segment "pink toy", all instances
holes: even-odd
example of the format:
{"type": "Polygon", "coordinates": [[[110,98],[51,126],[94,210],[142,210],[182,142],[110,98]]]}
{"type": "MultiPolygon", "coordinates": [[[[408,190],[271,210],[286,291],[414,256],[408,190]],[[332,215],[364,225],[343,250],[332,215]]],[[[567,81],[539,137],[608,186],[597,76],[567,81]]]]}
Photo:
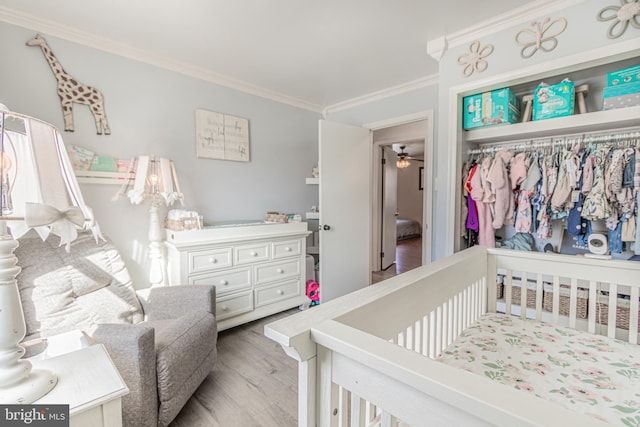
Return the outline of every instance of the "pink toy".
{"type": "Polygon", "coordinates": [[[311,301],[311,302],[310,306],[314,306],[319,304],[320,303],[319,290],[320,285],[315,281],[313,280],[308,280],[306,284],[306,295],[311,301]]]}

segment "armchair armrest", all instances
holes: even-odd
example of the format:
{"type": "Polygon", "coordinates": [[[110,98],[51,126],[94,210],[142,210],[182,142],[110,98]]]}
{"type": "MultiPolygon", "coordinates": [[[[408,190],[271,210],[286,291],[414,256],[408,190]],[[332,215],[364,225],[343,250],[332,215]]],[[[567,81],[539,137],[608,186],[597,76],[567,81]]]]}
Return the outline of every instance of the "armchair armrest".
{"type": "Polygon", "coordinates": [[[123,379],[129,389],[129,394],[123,398],[122,403],[124,425],[149,426],[155,426],[158,412],[155,340],[154,328],[138,324],[98,324],[87,334],[91,339],[104,345],[123,379]]]}
{"type": "Polygon", "coordinates": [[[205,310],[215,315],[216,303],[216,290],[215,286],[209,285],[184,285],[180,286],[170,286],[146,289],[137,291],[138,297],[142,305],[146,320],[158,320],[176,318],[185,313],[191,312],[195,310],[205,310]]]}

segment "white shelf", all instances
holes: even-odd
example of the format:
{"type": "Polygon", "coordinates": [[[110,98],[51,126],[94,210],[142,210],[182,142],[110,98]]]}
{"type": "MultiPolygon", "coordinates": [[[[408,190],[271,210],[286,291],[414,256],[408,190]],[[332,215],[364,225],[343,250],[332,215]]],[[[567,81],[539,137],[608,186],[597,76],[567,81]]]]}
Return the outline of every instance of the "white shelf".
{"type": "Polygon", "coordinates": [[[465,137],[467,142],[476,144],[511,141],[558,136],[580,133],[595,132],[627,127],[640,126],[640,106],[581,114],[551,119],[506,125],[494,126],[467,131],[465,137]]]}
{"type": "Polygon", "coordinates": [[[312,219],[317,220],[320,218],[320,214],[317,212],[307,212],[306,215],[306,219],[312,219]]]}
{"type": "Polygon", "coordinates": [[[315,185],[319,184],[319,178],[307,177],[306,180],[306,184],[315,185]]]}
{"type": "Polygon", "coordinates": [[[88,171],[74,170],[78,183],[85,184],[100,184],[121,185],[130,178],[133,183],[134,174],[127,172],[110,172],[88,171]]]}

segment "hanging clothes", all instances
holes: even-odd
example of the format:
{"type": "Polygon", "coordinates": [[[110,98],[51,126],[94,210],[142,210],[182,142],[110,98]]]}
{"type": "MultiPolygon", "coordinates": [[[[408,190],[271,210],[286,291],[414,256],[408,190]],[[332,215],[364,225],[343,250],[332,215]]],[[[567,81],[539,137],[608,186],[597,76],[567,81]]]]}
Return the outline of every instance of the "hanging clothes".
{"type": "Polygon", "coordinates": [[[475,201],[478,217],[478,242],[480,246],[495,247],[495,238],[492,224],[490,204],[483,201],[485,197],[485,192],[483,188],[481,174],[482,176],[482,168],[478,171],[478,165],[476,165],[474,169],[474,173],[470,174],[469,185],[469,191],[471,198],[475,201]]]}
{"type": "Polygon", "coordinates": [[[513,192],[509,180],[507,166],[513,156],[513,152],[507,149],[501,149],[496,154],[487,178],[488,183],[490,184],[494,199],[494,209],[493,228],[497,229],[501,228],[505,225],[513,225],[513,215],[515,208],[515,204],[513,192]]]}

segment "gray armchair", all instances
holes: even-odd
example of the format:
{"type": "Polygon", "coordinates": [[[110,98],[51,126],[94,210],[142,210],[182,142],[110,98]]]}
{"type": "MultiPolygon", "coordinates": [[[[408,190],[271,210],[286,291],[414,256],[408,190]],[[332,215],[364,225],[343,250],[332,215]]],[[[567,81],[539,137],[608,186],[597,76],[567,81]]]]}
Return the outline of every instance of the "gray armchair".
{"type": "Polygon", "coordinates": [[[74,330],[82,330],[94,341],[104,344],[130,391],[123,399],[123,423],[125,427],[142,426],[166,426],[172,421],[192,394],[212,370],[216,358],[217,327],[215,317],[215,286],[183,286],[155,288],[137,292],[133,288],[129,274],[116,249],[108,242],[97,243],[91,234],[83,233],[72,245],[69,253],[50,240],[44,242],[37,237],[20,239],[20,245],[16,252],[22,272],[17,276],[27,329],[26,341],[74,330]]]}

